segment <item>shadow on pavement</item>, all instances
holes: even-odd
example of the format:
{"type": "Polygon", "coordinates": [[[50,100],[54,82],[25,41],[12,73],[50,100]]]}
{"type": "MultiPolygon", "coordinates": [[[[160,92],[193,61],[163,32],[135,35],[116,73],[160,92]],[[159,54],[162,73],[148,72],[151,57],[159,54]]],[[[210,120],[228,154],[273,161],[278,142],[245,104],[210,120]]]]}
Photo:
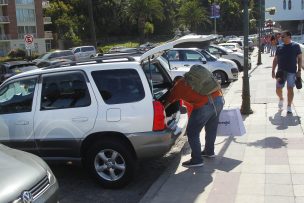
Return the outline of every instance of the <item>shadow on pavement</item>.
{"type": "Polygon", "coordinates": [[[284,147],[287,147],[288,143],[288,139],[284,138],[274,137],[269,137],[253,142],[239,142],[234,138],[233,142],[240,144],[246,144],[248,146],[252,146],[262,148],[267,148],[276,149],[284,147]]]}
{"type": "Polygon", "coordinates": [[[301,124],[301,117],[297,116],[292,115],[294,114],[287,114],[286,116],[282,116],[282,111],[278,111],[272,118],[270,115],[269,120],[272,124],[272,125],[276,125],[278,130],[284,130],[288,128],[288,126],[296,126],[300,124],[301,124]]]}

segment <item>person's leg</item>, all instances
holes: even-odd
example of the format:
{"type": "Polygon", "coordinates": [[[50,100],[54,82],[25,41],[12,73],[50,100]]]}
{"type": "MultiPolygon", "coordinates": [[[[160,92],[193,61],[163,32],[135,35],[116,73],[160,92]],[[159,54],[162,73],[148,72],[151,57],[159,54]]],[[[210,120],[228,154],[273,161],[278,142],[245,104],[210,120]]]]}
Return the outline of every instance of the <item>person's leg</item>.
{"type": "Polygon", "coordinates": [[[291,106],[294,96],[294,94],[293,89],[295,85],[296,75],[295,73],[288,73],[287,76],[287,100],[288,98],[287,112],[289,113],[293,112],[291,110],[291,106]]]}
{"type": "Polygon", "coordinates": [[[277,80],[276,85],[276,93],[279,98],[278,108],[281,109],[283,108],[283,87],[285,86],[286,80],[285,80],[281,82],[277,80]]]}
{"type": "Polygon", "coordinates": [[[279,100],[283,100],[283,96],[282,91],[283,93],[282,88],[278,87],[276,89],[276,93],[279,98],[279,100]]]}
{"type": "Polygon", "coordinates": [[[191,156],[193,163],[202,163],[203,161],[201,155],[200,133],[202,129],[205,125],[209,118],[213,115],[211,110],[209,109],[211,108],[209,104],[207,104],[202,107],[193,111],[190,117],[187,128],[187,135],[189,144],[192,152],[191,151],[191,156]]]}
{"type": "Polygon", "coordinates": [[[214,113],[210,119],[207,122],[205,126],[205,143],[204,154],[207,155],[214,155],[214,145],[216,138],[217,130],[219,119],[220,112],[222,111],[223,107],[223,101],[222,97],[218,97],[214,100],[214,104],[217,112],[214,112],[214,113]]]}

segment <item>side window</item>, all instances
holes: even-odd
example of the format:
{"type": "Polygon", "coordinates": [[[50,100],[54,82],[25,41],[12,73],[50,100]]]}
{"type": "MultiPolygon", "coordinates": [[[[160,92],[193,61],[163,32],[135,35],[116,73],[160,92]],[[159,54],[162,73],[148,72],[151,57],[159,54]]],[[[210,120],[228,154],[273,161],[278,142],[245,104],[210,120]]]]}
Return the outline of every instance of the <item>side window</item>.
{"type": "Polygon", "coordinates": [[[41,110],[58,109],[81,107],[89,106],[91,103],[91,99],[89,93],[84,76],[80,73],[69,73],[67,74],[56,75],[48,76],[44,76],[43,78],[41,98],[41,110]]]}
{"type": "Polygon", "coordinates": [[[200,54],[194,51],[188,50],[190,51],[185,51],[185,60],[190,61],[198,61],[202,58],[203,58],[200,54]]]}
{"type": "Polygon", "coordinates": [[[80,52],[80,48],[78,48],[73,52],[75,53],[79,53],[80,52]]]}
{"type": "Polygon", "coordinates": [[[34,93],[35,88],[36,84],[36,78],[33,78],[29,79],[25,79],[13,82],[8,84],[4,86],[0,89],[0,114],[18,113],[25,112],[31,112],[34,93]]]}
{"type": "Polygon", "coordinates": [[[136,70],[132,69],[119,69],[115,70],[92,71],[92,76],[97,87],[105,103],[110,104],[116,104],[136,102],[142,100],[145,96],[144,89],[139,75],[136,70]]]}
{"type": "Polygon", "coordinates": [[[171,61],[179,61],[180,59],[179,52],[175,50],[172,50],[168,52],[168,59],[171,61]]]}
{"type": "Polygon", "coordinates": [[[150,64],[146,63],[143,65],[143,69],[145,73],[146,77],[150,79],[150,70],[151,72],[151,73],[153,85],[159,84],[163,84],[165,81],[164,77],[163,77],[158,68],[156,63],[152,63],[149,69],[149,65],[150,64]]]}
{"type": "Polygon", "coordinates": [[[212,54],[218,54],[222,52],[218,49],[213,47],[208,47],[208,52],[212,54]]]}

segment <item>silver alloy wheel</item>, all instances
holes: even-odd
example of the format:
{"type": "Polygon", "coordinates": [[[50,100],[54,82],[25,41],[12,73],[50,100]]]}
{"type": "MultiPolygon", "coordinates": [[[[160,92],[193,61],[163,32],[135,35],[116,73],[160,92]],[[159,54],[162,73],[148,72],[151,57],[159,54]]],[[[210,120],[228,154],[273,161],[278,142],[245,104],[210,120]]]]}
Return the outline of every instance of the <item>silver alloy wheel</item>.
{"type": "Polygon", "coordinates": [[[214,73],[213,71],[213,74],[216,80],[217,79],[218,80],[220,84],[224,84],[226,80],[225,74],[223,72],[219,71],[215,71],[214,73]]]}
{"type": "Polygon", "coordinates": [[[126,169],[126,163],[122,156],[117,151],[110,149],[103,149],[105,150],[101,150],[98,154],[97,152],[94,162],[95,169],[98,175],[104,179],[110,181],[116,181],[120,179],[125,173],[126,169]]]}

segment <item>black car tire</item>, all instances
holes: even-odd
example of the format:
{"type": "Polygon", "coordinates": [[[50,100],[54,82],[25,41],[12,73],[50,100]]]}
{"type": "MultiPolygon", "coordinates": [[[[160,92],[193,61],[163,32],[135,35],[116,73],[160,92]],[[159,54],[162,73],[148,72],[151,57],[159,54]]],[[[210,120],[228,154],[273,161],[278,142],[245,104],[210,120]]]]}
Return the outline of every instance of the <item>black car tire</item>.
{"type": "Polygon", "coordinates": [[[98,142],[91,147],[89,149],[87,153],[85,158],[84,163],[87,168],[92,176],[97,179],[97,180],[103,187],[108,188],[120,188],[128,184],[133,177],[135,170],[136,161],[130,150],[130,148],[121,141],[116,139],[110,139],[98,142]],[[100,172],[102,175],[99,174],[95,166],[96,162],[104,163],[102,167],[108,166],[112,164],[125,165],[125,169],[123,174],[120,174],[120,169],[114,169],[117,173],[122,176],[116,180],[109,180],[101,176],[106,175],[112,170],[110,168],[109,171],[103,170],[106,172],[100,172]],[[109,161],[106,163],[102,160],[97,157],[99,153],[104,153],[109,160],[111,156],[111,152],[117,152],[118,156],[114,164],[114,160],[109,161]]]}
{"type": "Polygon", "coordinates": [[[214,71],[213,74],[215,78],[221,81],[221,85],[222,85],[226,83],[228,78],[227,77],[225,72],[218,70],[216,71],[214,71]]]}

